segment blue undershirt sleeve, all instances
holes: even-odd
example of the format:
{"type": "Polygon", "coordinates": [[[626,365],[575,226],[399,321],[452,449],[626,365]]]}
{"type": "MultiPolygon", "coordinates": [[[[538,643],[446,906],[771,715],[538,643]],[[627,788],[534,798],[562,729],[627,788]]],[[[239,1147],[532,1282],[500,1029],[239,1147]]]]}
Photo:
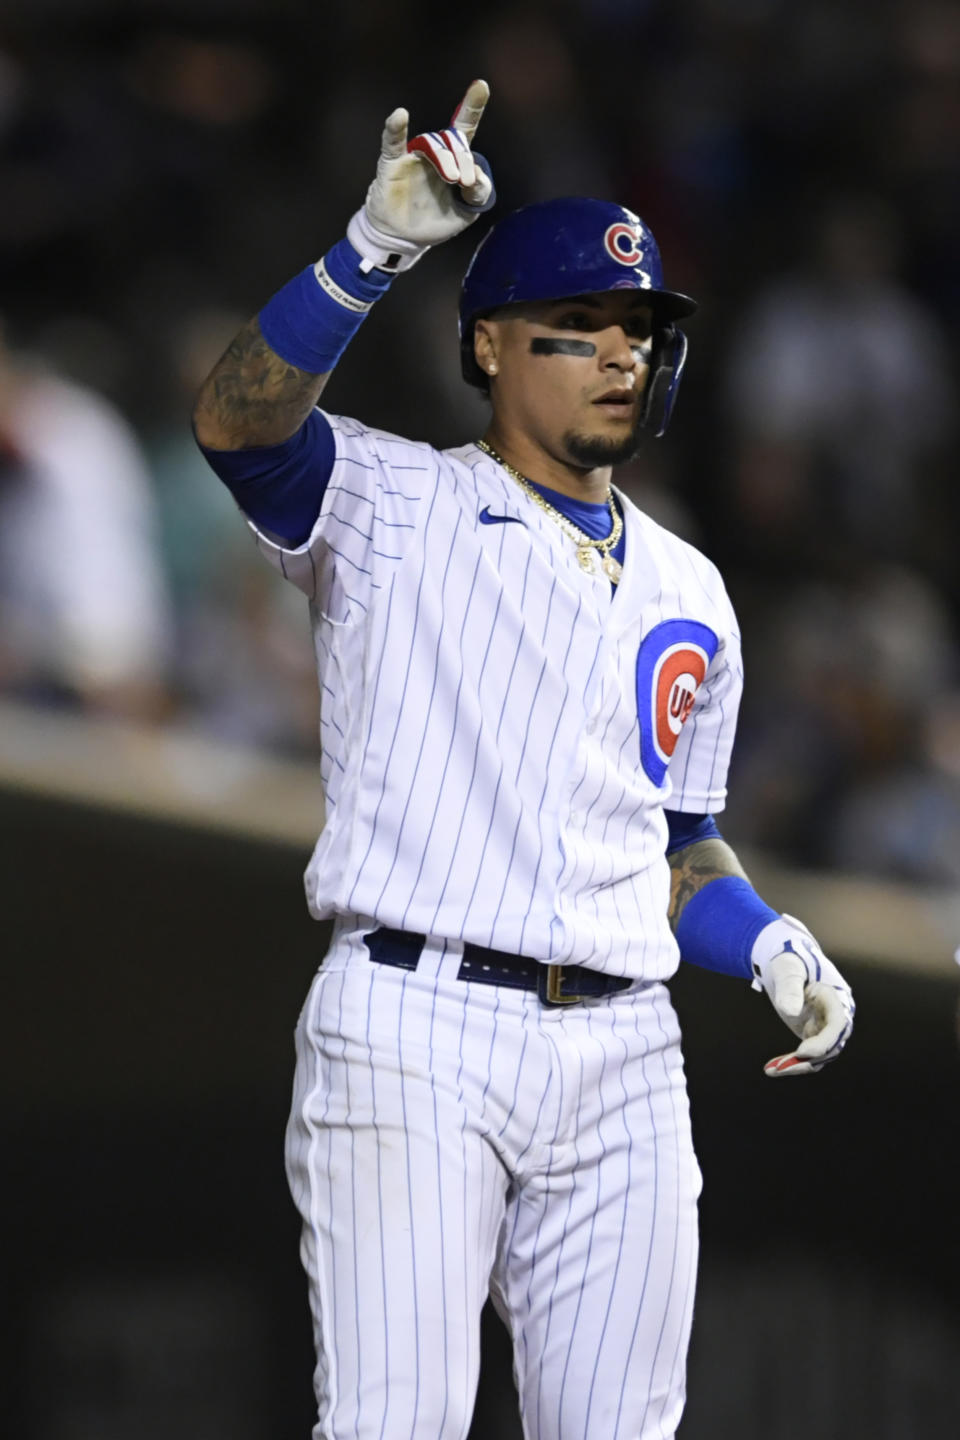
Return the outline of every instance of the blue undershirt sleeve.
{"type": "Polygon", "coordinates": [[[335,444],[331,426],[321,411],[314,409],[293,436],[277,445],[226,451],[199,446],[210,466],[231,492],[243,512],[261,529],[295,547],[308,539],[319,515],[324,493],[335,463],[335,444]]]}
{"type": "Polygon", "coordinates": [[[719,839],[723,838],[712,815],[691,814],[665,809],[664,813],[668,824],[669,836],[665,853],[669,855],[675,851],[702,840],[713,838],[719,839]]]}

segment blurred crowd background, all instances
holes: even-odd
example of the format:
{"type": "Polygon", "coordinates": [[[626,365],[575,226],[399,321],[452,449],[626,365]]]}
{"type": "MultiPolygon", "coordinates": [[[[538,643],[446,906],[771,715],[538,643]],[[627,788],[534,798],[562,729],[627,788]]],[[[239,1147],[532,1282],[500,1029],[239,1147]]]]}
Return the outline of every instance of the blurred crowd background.
{"type": "MultiPolygon", "coordinates": [[[[650,513],[700,546],[722,568],[744,629],[747,688],[725,833],[791,862],[942,884],[960,881],[960,502],[956,477],[960,222],[960,8],[939,0],[556,0],[538,5],[492,1],[478,11],[424,0],[308,4],[289,0],[4,0],[0,39],[0,692],[35,703],[175,725],[300,756],[316,753],[315,680],[303,601],[259,560],[233,504],[194,449],[188,417],[195,388],[241,322],[290,276],[340,237],[372,174],[384,115],[406,103],[416,130],[443,125],[470,77],[485,75],[493,95],[476,144],[492,163],[503,211],[533,199],[580,192],[618,200],[639,212],[658,236],[669,284],[698,297],[689,365],[671,431],[620,472],[619,483],[650,513]]],[[[324,396],[330,409],[445,446],[480,433],[485,410],[458,377],[456,290],[483,223],[405,276],[360,332],[324,396]]]]}

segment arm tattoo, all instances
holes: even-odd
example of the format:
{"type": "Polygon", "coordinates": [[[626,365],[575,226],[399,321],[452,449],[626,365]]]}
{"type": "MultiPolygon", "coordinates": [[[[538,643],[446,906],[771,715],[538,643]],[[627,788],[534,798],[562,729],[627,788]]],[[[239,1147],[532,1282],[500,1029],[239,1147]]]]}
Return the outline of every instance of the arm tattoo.
{"type": "Polygon", "coordinates": [[[671,890],[668,917],[671,929],[675,931],[684,907],[696,893],[713,880],[726,876],[748,878],[732,848],[722,840],[708,839],[689,845],[667,856],[671,871],[671,890]]]}
{"type": "Polygon", "coordinates": [[[256,316],[241,329],[202,386],[194,409],[194,423],[199,440],[210,448],[231,450],[279,443],[294,434],[316,404],[328,376],[303,371],[280,358],[265,341],[256,316]]]}

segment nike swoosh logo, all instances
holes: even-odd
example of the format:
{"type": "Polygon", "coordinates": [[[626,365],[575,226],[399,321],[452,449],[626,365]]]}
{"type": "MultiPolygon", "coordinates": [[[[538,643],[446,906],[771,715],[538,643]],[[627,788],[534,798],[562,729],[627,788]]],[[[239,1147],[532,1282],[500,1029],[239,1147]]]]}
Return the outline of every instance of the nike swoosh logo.
{"type": "Polygon", "coordinates": [[[479,513],[479,522],[486,525],[496,524],[515,523],[526,524],[520,517],[508,515],[495,515],[490,512],[489,506],[485,506],[483,510],[479,513]]]}

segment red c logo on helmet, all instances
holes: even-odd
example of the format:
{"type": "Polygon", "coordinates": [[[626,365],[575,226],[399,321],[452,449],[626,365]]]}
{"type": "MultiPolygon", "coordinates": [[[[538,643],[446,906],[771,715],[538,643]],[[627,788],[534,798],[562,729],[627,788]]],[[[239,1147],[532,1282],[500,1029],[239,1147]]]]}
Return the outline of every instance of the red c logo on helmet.
{"type": "Polygon", "coordinates": [[[641,225],[622,222],[616,222],[607,229],[604,236],[604,244],[607,251],[613,259],[626,266],[634,267],[643,259],[642,240],[643,230],[641,225]]]}

